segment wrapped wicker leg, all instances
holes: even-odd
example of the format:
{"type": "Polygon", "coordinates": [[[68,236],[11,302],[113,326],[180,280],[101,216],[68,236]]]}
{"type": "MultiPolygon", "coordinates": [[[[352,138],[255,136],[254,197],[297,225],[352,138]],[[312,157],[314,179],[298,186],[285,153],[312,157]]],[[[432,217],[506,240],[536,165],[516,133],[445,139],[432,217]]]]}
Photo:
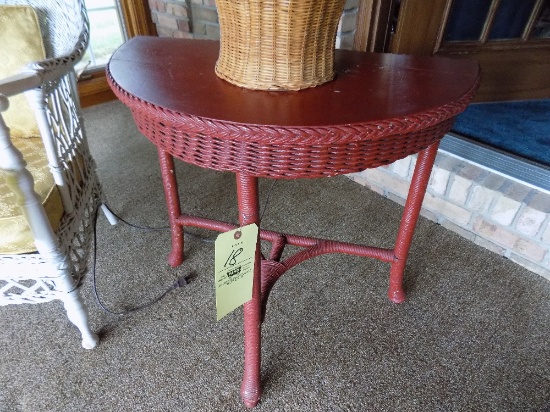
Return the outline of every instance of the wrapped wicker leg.
{"type": "Polygon", "coordinates": [[[220,55],[216,65],[216,73],[219,77],[239,86],[251,89],[272,90],[297,90],[319,85],[334,79],[334,51],[337,26],[346,0],[217,0],[217,4],[221,33],[220,55]]]}

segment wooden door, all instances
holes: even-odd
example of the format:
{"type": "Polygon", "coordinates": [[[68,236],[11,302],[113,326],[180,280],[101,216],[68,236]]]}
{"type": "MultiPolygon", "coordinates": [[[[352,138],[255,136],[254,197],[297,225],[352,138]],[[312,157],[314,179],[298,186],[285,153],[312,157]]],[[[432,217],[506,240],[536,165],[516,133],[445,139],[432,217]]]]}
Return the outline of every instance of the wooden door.
{"type": "Polygon", "coordinates": [[[401,0],[396,28],[389,50],[394,53],[429,54],[453,56],[459,58],[472,58],[479,61],[483,72],[482,84],[475,101],[496,101],[550,98],[550,0],[401,0]]]}

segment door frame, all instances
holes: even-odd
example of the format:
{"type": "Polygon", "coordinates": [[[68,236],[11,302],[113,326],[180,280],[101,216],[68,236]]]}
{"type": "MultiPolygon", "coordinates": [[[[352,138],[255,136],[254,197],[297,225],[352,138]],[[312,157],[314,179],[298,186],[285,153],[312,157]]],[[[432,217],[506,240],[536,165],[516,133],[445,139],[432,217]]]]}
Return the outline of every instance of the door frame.
{"type": "Polygon", "coordinates": [[[353,47],[353,50],[373,52],[382,52],[387,50],[390,40],[390,32],[389,28],[394,10],[395,0],[359,0],[357,21],[353,47]]]}

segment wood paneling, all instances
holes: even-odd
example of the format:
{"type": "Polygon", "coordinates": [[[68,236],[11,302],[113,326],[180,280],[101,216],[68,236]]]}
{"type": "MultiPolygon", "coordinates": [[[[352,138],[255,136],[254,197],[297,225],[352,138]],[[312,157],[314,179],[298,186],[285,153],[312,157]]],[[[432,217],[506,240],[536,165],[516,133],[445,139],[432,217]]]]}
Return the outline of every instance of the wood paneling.
{"type": "Polygon", "coordinates": [[[354,50],[374,52],[382,52],[387,51],[389,45],[390,29],[392,14],[394,8],[395,0],[361,0],[359,4],[359,8],[356,33],[354,40],[354,50]]]}
{"type": "Polygon", "coordinates": [[[449,4],[449,0],[402,0],[401,6],[395,34],[393,37],[390,52],[397,53],[423,55],[430,55],[435,52],[440,42],[441,30],[449,4]]]}
{"type": "Polygon", "coordinates": [[[484,76],[475,101],[494,101],[550,98],[550,39],[527,39],[525,36],[528,29],[533,26],[533,22],[543,2],[538,2],[521,39],[492,41],[488,41],[488,35],[498,2],[494,1],[479,41],[470,41],[442,42],[443,35],[452,0],[402,0],[396,31],[390,49],[394,53],[428,55],[432,54],[474,59],[479,62],[484,76]]]}
{"type": "Polygon", "coordinates": [[[140,35],[156,35],[156,27],[151,18],[151,15],[147,0],[119,0],[120,2],[125,21],[128,39],[140,35]]]}
{"type": "Polygon", "coordinates": [[[535,99],[550,98],[550,77],[549,73],[550,59],[550,49],[529,48],[511,50],[498,52],[488,50],[472,51],[468,53],[446,53],[446,55],[462,58],[468,58],[477,60],[482,68],[482,82],[474,101],[478,102],[535,99]]]}
{"type": "Polygon", "coordinates": [[[92,76],[78,82],[78,89],[82,108],[98,104],[112,100],[114,100],[116,97],[110,88],[107,82],[104,71],[100,70],[90,75],[92,76]]]}

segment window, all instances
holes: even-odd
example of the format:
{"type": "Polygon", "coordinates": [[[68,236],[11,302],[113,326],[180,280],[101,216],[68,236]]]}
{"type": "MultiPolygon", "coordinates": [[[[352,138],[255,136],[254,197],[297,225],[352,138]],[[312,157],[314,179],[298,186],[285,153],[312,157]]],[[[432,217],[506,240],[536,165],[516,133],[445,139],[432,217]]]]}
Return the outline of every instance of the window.
{"type": "Polygon", "coordinates": [[[80,77],[78,85],[81,102],[83,107],[104,102],[116,98],[108,85],[105,75],[104,67],[112,54],[125,40],[137,35],[157,35],[151,16],[147,0],[85,0],[90,21],[91,31],[91,39],[89,48],[82,61],[77,67],[77,72],[84,72],[80,77]]]}
{"type": "Polygon", "coordinates": [[[104,67],[112,54],[126,39],[126,35],[118,1],[114,0],[85,0],[87,10],[90,23],[90,43],[85,55],[77,67],[78,71],[86,70],[90,71],[104,67]]]}

